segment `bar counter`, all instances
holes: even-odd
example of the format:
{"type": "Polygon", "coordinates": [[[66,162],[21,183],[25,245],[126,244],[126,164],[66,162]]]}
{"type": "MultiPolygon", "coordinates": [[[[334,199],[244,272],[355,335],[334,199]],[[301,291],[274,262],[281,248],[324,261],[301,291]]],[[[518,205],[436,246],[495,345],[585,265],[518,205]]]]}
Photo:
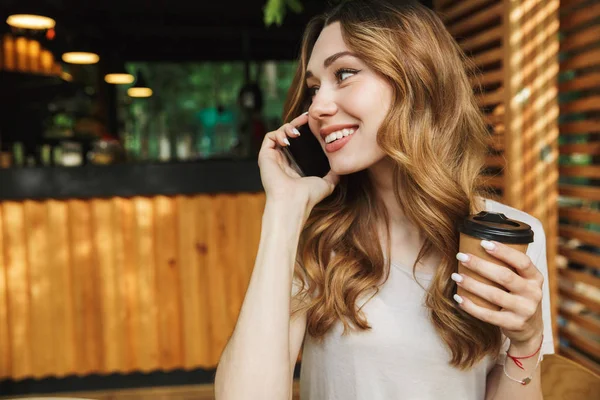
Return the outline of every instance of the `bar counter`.
{"type": "Polygon", "coordinates": [[[265,198],[256,160],[216,160],[185,164],[127,165],[13,169],[0,171],[0,381],[75,376],[142,373],[215,368],[221,352],[233,329],[247,287],[257,250],[265,198]]]}

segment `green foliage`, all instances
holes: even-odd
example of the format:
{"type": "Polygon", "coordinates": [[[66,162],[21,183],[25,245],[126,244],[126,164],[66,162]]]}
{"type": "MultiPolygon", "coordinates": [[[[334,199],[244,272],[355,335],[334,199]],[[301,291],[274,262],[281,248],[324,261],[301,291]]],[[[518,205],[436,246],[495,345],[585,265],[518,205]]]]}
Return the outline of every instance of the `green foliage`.
{"type": "Polygon", "coordinates": [[[281,26],[282,24],[288,8],[295,13],[300,13],[304,10],[300,0],[268,0],[266,4],[263,9],[264,11],[264,22],[266,26],[271,26],[274,22],[277,26],[281,26]]]}

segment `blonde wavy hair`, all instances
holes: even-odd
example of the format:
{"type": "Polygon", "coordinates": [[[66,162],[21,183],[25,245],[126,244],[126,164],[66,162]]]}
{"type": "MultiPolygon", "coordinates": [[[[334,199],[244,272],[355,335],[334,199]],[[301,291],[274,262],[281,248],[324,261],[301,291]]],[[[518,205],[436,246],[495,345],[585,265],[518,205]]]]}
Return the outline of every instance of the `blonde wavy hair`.
{"type": "MultiPolygon", "coordinates": [[[[354,0],[344,2],[309,22],[303,37],[298,66],[285,106],[284,119],[288,121],[305,110],[310,99],[305,86],[306,67],[313,47],[322,29],[333,22],[339,22],[346,45],[372,69],[387,79],[393,90],[393,103],[377,134],[377,144],[394,163],[394,193],[399,206],[426,238],[413,267],[414,278],[417,263],[433,248],[441,253],[442,258],[426,294],[426,304],[434,327],[451,352],[450,365],[465,370],[488,354],[496,356],[501,348],[501,333],[498,327],[482,322],[458,308],[452,298],[457,286],[450,277],[457,267],[456,255],[459,244],[458,223],[468,214],[476,212],[476,197],[492,197],[480,188],[479,182],[487,149],[487,129],[465,70],[466,57],[434,12],[416,2],[397,5],[377,0],[354,0]]],[[[376,293],[389,276],[390,236],[387,210],[374,191],[366,170],[342,177],[334,192],[313,209],[301,233],[294,275],[301,283],[300,292],[294,297],[292,315],[303,310],[307,312],[307,332],[320,341],[338,319],[344,324],[344,334],[352,327],[362,330],[372,329],[356,302],[363,294],[376,293]],[[376,226],[378,221],[386,223],[387,258],[383,252],[376,226]]]]}

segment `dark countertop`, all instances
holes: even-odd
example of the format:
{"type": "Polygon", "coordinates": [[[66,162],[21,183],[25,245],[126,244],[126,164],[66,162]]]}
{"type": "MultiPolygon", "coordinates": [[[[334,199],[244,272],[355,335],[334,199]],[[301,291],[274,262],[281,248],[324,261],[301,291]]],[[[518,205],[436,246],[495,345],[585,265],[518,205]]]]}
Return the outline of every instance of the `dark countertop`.
{"type": "Polygon", "coordinates": [[[210,193],[263,192],[257,159],[247,160],[207,160],[186,163],[120,164],[104,166],[91,165],[80,167],[44,167],[0,169],[0,201],[7,200],[43,199],[98,198],[167,195],[210,193]]]}

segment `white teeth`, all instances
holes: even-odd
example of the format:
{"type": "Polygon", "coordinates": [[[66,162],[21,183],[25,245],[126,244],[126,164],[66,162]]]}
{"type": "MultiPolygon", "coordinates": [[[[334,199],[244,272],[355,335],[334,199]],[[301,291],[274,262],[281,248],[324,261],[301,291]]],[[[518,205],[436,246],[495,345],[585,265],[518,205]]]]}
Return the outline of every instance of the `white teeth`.
{"type": "Polygon", "coordinates": [[[354,133],[355,131],[354,129],[350,128],[351,129],[346,128],[335,132],[333,132],[327,136],[326,136],[325,140],[326,144],[328,144],[334,141],[343,137],[348,136],[354,133]]]}

